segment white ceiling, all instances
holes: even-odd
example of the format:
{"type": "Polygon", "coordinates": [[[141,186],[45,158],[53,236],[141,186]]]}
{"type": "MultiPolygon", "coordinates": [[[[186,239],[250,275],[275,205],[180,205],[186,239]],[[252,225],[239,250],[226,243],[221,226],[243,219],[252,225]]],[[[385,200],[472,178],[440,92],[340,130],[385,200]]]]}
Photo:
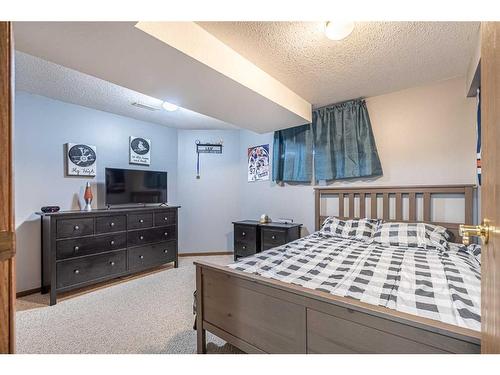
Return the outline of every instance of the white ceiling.
{"type": "Polygon", "coordinates": [[[458,76],[465,76],[474,48],[474,43],[479,26],[479,22],[379,22],[357,23],[352,34],[342,41],[331,41],[324,36],[322,22],[198,22],[201,26],[239,53],[317,107],[354,98],[374,96],[458,76]]]}
{"type": "Polygon", "coordinates": [[[152,111],[132,106],[132,102],[140,102],[161,109],[162,100],[154,98],[106,81],[18,51],[15,56],[15,89],[63,101],[146,121],[172,127],[187,129],[235,129],[233,125],[212,118],[183,108],[170,112],[164,110],[152,111]]]}
{"type": "MultiPolygon", "coordinates": [[[[143,120],[174,127],[194,129],[224,129],[236,126],[263,132],[304,123],[303,118],[279,104],[168,44],[134,27],[135,22],[15,22],[14,27],[15,46],[20,52],[16,54],[16,85],[17,89],[143,120]],[[175,112],[158,111],[153,112],[131,106],[130,102],[137,101],[159,105],[161,98],[184,107],[175,112]]],[[[479,23],[441,22],[385,22],[357,23],[353,33],[343,41],[333,42],[323,35],[323,22],[199,22],[201,26],[231,48],[316,107],[359,97],[369,97],[459,76],[464,76],[474,49],[479,23]]],[[[169,22],[159,24],[168,32],[169,22]]]]}
{"type": "MultiPolygon", "coordinates": [[[[182,107],[231,124],[260,132],[266,132],[281,128],[305,124],[307,120],[288,108],[250,88],[154,36],[137,28],[135,22],[14,22],[14,42],[17,50],[141,93],[176,104],[182,107]]],[[[198,44],[198,50],[206,49],[208,54],[213,50],[197,36],[203,35],[225,47],[230,53],[241,57],[195,23],[187,22],[197,33],[185,35],[184,43],[198,44]]],[[[169,32],[176,23],[160,23],[169,32]]],[[[267,82],[263,79],[259,82],[264,86],[267,82]]],[[[278,81],[266,74],[269,80],[278,81]]],[[[310,107],[308,102],[300,98],[305,103],[310,107]]]]}

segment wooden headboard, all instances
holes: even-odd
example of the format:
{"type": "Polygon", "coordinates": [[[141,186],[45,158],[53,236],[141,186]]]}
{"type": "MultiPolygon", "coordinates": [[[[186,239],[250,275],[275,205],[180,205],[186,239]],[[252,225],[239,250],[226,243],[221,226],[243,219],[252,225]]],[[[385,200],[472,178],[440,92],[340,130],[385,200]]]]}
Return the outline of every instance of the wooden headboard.
{"type": "Polygon", "coordinates": [[[342,187],[337,188],[323,187],[315,188],[315,226],[317,231],[328,215],[321,215],[321,205],[322,199],[334,196],[338,196],[338,217],[342,219],[362,218],[366,217],[382,219],[386,221],[409,222],[423,222],[443,226],[453,233],[455,242],[461,242],[458,229],[460,224],[473,224],[473,199],[474,185],[445,185],[441,186],[419,186],[363,187],[342,187]],[[431,220],[431,198],[433,194],[458,194],[463,195],[465,211],[463,223],[438,222],[431,220]],[[423,209],[422,220],[417,220],[417,197],[423,197],[423,209]],[[390,200],[395,198],[395,217],[390,217],[390,200]],[[408,199],[407,217],[403,220],[403,199],[408,199]],[[382,197],[382,217],[378,217],[378,211],[379,197],[382,197]],[[367,200],[368,196],[370,204],[370,216],[367,215],[367,200]],[[355,199],[358,203],[359,212],[355,213],[355,199]],[[348,198],[348,209],[345,211],[345,202],[348,198]]]}

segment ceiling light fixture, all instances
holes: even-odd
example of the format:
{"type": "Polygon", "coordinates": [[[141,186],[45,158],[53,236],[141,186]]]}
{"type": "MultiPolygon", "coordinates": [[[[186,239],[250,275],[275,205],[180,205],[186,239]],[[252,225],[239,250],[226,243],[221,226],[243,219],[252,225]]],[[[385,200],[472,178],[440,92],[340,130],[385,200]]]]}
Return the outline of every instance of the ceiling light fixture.
{"type": "Polygon", "coordinates": [[[329,39],[338,41],[343,39],[350,35],[354,28],[354,22],[350,21],[328,21],[325,25],[325,31],[324,29],[325,34],[329,39]]]}
{"type": "Polygon", "coordinates": [[[163,109],[170,112],[175,111],[179,108],[177,105],[164,101],[162,105],[163,109]]]}
{"type": "Polygon", "coordinates": [[[131,105],[132,105],[139,108],[144,109],[151,111],[156,111],[162,109],[139,101],[136,102],[132,102],[131,105]]]}

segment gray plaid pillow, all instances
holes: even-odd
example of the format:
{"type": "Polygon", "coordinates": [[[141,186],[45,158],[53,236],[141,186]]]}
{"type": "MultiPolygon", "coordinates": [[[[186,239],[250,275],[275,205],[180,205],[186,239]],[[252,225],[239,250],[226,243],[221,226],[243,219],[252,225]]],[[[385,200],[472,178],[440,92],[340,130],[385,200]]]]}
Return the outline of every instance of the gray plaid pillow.
{"type": "Polygon", "coordinates": [[[477,244],[470,244],[467,246],[463,246],[459,249],[466,252],[474,257],[479,264],[481,264],[481,245],[477,244]]]}
{"type": "Polygon", "coordinates": [[[389,222],[378,225],[374,234],[372,242],[387,246],[420,247],[418,248],[448,250],[448,241],[450,237],[447,231],[444,227],[423,223],[410,223],[389,222]]]}
{"type": "Polygon", "coordinates": [[[380,220],[363,218],[364,219],[359,219],[341,220],[335,217],[329,217],[324,221],[320,231],[323,234],[338,237],[352,239],[362,241],[369,241],[372,237],[375,230],[380,220]]]}

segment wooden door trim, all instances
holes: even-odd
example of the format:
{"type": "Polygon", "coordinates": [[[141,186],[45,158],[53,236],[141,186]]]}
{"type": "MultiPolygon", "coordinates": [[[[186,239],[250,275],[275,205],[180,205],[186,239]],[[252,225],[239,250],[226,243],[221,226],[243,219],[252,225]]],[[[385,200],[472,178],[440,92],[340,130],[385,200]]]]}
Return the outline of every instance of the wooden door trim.
{"type": "Polygon", "coordinates": [[[14,316],[15,292],[15,244],[13,176],[13,141],[12,118],[12,74],[13,70],[12,61],[12,26],[10,22],[0,22],[0,353],[13,353],[15,349],[14,316]]]}
{"type": "Polygon", "coordinates": [[[11,22],[0,22],[0,75],[1,79],[0,84],[0,119],[1,123],[0,130],[0,181],[8,181],[7,186],[4,185],[0,186],[0,231],[14,233],[13,206],[13,172],[12,163],[13,145],[12,122],[12,80],[11,51],[12,47],[11,22]]]}
{"type": "MultiPolygon", "coordinates": [[[[481,213],[484,220],[488,220],[493,228],[500,226],[500,220],[498,186],[500,182],[500,131],[499,127],[500,121],[500,54],[500,22],[482,22],[481,27],[481,100],[482,172],[481,213]]],[[[498,287],[500,280],[500,258],[498,252],[500,248],[500,236],[497,230],[491,230],[489,244],[483,245],[481,257],[481,309],[482,331],[482,353],[500,353],[500,311],[498,307],[500,300],[500,291],[498,287]]]]}
{"type": "Polygon", "coordinates": [[[11,258],[15,256],[15,249],[14,245],[15,241],[15,233],[6,231],[0,231],[0,261],[6,260],[11,258]]]}

